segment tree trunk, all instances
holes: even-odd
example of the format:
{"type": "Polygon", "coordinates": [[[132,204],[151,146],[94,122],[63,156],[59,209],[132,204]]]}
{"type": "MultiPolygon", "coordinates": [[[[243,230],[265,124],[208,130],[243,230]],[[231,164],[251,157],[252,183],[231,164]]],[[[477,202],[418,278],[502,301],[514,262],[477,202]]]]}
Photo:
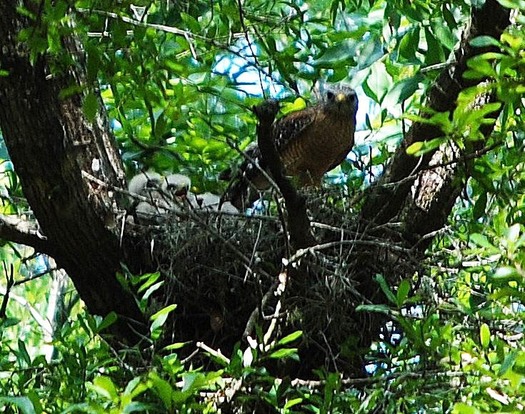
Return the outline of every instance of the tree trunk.
{"type": "MultiPolygon", "coordinates": [[[[437,232],[443,228],[461,191],[465,188],[468,176],[468,160],[475,157],[478,151],[483,148],[493,129],[492,125],[483,127],[481,131],[486,139],[477,142],[471,153],[461,152],[454,142],[448,142],[436,150],[419,157],[407,154],[407,148],[415,142],[429,141],[444,134],[437,126],[416,122],[410,128],[379,180],[369,190],[361,211],[361,227],[367,229],[363,232],[382,242],[375,247],[366,246],[358,249],[360,257],[356,265],[360,293],[372,302],[383,304],[386,300],[378,284],[370,282],[377,273],[383,275],[390,286],[397,286],[400,277],[408,277],[418,270],[419,264],[437,232]],[[405,249],[403,254],[385,245],[405,249]]],[[[498,39],[509,24],[510,11],[499,4],[497,0],[487,0],[481,8],[473,8],[470,24],[463,34],[462,42],[455,53],[455,60],[439,75],[426,96],[426,107],[438,112],[454,111],[459,92],[478,83],[463,78],[468,59],[476,55],[494,50],[494,48],[475,48],[470,43],[474,37],[485,35],[498,39]]],[[[385,318],[376,316],[367,320],[368,329],[364,329],[361,341],[365,348],[376,339],[385,318]]],[[[485,103],[495,101],[496,97],[491,93],[479,99],[485,103]]],[[[498,113],[492,113],[492,117],[497,119],[498,113]]]]}
{"type": "MultiPolygon", "coordinates": [[[[456,150],[442,147],[436,151],[425,154],[422,158],[407,154],[406,149],[415,142],[428,141],[443,135],[442,131],[436,126],[414,122],[379,181],[372,187],[362,210],[362,219],[379,224],[383,224],[391,220],[397,221],[401,219],[406,228],[405,234],[416,243],[419,243],[419,237],[443,227],[457,197],[465,182],[464,177],[460,155],[456,150]],[[441,163],[446,163],[455,160],[448,168],[435,168],[441,163]],[[424,206],[420,203],[423,197],[427,201],[424,206]],[[416,188],[415,192],[411,193],[411,188],[416,188]]],[[[509,24],[510,10],[503,7],[495,0],[487,0],[482,7],[473,9],[470,26],[464,33],[462,41],[455,54],[455,61],[445,68],[429,90],[426,101],[427,107],[438,112],[454,111],[459,92],[480,82],[464,79],[463,75],[467,67],[467,62],[471,57],[490,51],[498,51],[492,47],[481,48],[470,45],[472,39],[478,36],[489,36],[499,39],[503,31],[509,24]]],[[[489,127],[483,131],[487,139],[493,128],[489,127]]],[[[428,242],[419,245],[421,252],[428,246],[428,242]]],[[[485,101],[493,101],[496,97],[490,96],[485,101]]],[[[478,146],[483,146],[485,142],[478,142],[478,146]]]]}
{"type": "Polygon", "coordinates": [[[67,272],[91,313],[104,316],[113,311],[120,315],[115,330],[126,340],[137,341],[137,332],[143,332],[144,319],[131,294],[124,289],[115,277],[120,267],[121,254],[119,243],[114,195],[107,188],[86,180],[84,171],[110,185],[122,186],[124,182],[123,170],[101,103],[99,111],[92,122],[86,118],[82,105],[86,90],[82,54],[69,38],[68,48],[77,61],[59,74],[49,68],[49,56],[40,53],[32,62],[32,51],[17,40],[21,30],[29,28],[38,36],[37,22],[21,16],[17,11],[18,1],[0,2],[0,67],[8,74],[0,77],[0,124],[7,147],[25,194],[45,238],[41,245],[67,272]],[[77,86],[73,94],[62,96],[65,90],[77,86]]]}

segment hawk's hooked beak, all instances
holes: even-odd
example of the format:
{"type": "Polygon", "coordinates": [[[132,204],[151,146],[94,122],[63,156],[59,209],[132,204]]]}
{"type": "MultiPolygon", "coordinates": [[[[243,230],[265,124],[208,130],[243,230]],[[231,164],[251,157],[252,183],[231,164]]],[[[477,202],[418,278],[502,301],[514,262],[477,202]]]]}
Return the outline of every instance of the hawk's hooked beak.
{"type": "Polygon", "coordinates": [[[335,102],[340,103],[346,101],[346,95],[342,93],[338,93],[340,94],[337,94],[335,98],[335,102]]]}

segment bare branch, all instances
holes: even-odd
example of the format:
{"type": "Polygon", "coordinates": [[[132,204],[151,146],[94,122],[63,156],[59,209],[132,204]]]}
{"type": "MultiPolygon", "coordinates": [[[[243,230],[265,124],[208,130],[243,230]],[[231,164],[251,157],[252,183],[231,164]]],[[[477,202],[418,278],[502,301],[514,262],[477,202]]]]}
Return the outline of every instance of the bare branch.
{"type": "Polygon", "coordinates": [[[40,252],[52,255],[53,249],[47,239],[40,231],[37,224],[21,218],[17,216],[9,216],[0,214],[0,238],[6,240],[31,247],[40,252]]]}

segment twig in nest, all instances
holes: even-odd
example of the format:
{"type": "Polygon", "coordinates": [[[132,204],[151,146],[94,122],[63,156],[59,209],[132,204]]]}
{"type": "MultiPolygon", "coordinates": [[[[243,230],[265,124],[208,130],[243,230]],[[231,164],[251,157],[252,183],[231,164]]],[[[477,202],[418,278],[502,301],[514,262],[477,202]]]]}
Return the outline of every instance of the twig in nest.
{"type": "Polygon", "coordinates": [[[262,298],[260,306],[256,307],[251,314],[248,320],[244,331],[242,337],[247,338],[252,332],[256,324],[258,315],[262,312],[262,310],[270,298],[273,297],[275,292],[279,285],[278,281],[274,283],[262,298]]]}
{"type": "Polygon", "coordinates": [[[276,291],[276,295],[280,297],[275,308],[274,317],[271,322],[269,327],[263,338],[263,345],[267,351],[270,347],[270,341],[272,337],[274,331],[277,325],[277,322],[282,305],[281,295],[282,296],[286,288],[287,282],[287,272],[282,272],[279,276],[279,284],[276,291]]]}

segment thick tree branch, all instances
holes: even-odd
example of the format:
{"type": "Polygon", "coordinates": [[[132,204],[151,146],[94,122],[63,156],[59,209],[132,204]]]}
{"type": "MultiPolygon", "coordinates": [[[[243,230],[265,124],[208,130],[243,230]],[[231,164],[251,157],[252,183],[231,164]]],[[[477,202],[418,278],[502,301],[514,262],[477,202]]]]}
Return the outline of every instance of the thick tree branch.
{"type": "Polygon", "coordinates": [[[48,242],[46,237],[40,233],[37,224],[20,218],[16,216],[8,216],[0,214],[0,238],[12,242],[32,247],[37,251],[53,256],[54,249],[52,245],[48,242]]]}
{"type": "MultiPolygon", "coordinates": [[[[431,166],[436,163],[445,162],[451,158],[434,154],[442,150],[426,154],[421,159],[407,154],[406,149],[415,142],[427,141],[443,135],[441,128],[424,123],[414,123],[378,182],[371,190],[362,210],[362,218],[380,225],[396,217],[404,216],[411,221],[410,215],[404,211],[407,200],[411,197],[410,193],[414,180],[405,180],[410,176],[417,177],[417,173],[423,170],[434,170],[431,166]]],[[[497,0],[487,0],[482,7],[473,9],[470,27],[465,31],[460,45],[455,54],[455,62],[443,70],[428,92],[426,103],[427,107],[438,112],[454,111],[460,91],[475,85],[476,81],[464,79],[463,75],[467,67],[467,61],[474,56],[494,49],[490,47],[481,48],[473,47],[470,43],[473,38],[482,35],[491,36],[498,39],[505,28],[509,23],[509,10],[502,7],[497,0]]],[[[454,173],[442,188],[450,193],[439,197],[432,197],[435,203],[420,223],[426,222],[426,230],[434,230],[443,224],[460,190],[458,184],[452,185],[454,173]],[[429,225],[429,219],[433,224],[429,225]]],[[[490,134],[490,129],[485,129],[486,135],[490,134]]],[[[417,230],[413,225],[410,231],[417,230]]]]}
{"type": "MultiPolygon", "coordinates": [[[[356,260],[354,264],[355,279],[359,284],[357,289],[362,296],[373,303],[383,303],[387,300],[378,284],[371,282],[378,273],[394,286],[399,282],[399,278],[418,270],[419,259],[439,230],[444,226],[456,200],[465,184],[465,162],[450,162],[462,158],[467,164],[471,153],[461,153],[453,143],[448,143],[437,150],[420,157],[410,156],[405,150],[415,142],[427,141],[443,135],[439,127],[425,123],[414,123],[386,168],[384,174],[369,191],[361,212],[364,225],[364,236],[371,235],[393,245],[408,248],[405,253],[380,246],[363,246],[355,244],[356,260]],[[390,233],[385,224],[396,222],[396,231],[390,233]]],[[[475,81],[462,78],[469,58],[485,52],[491,48],[474,48],[470,43],[473,38],[482,35],[487,35],[498,39],[509,22],[509,10],[504,8],[495,0],[487,0],[481,8],[473,9],[471,21],[455,54],[455,62],[443,70],[427,93],[426,106],[437,112],[454,111],[459,93],[464,89],[475,85],[475,81]]],[[[361,329],[360,344],[365,350],[377,338],[385,319],[382,315],[362,312],[354,315],[361,329]]],[[[480,130],[487,138],[492,130],[492,125],[480,130]]],[[[482,139],[472,153],[486,145],[482,139]]]]}
{"type": "Polygon", "coordinates": [[[287,211],[287,221],[291,244],[296,249],[306,248],[315,244],[315,240],[312,234],[308,217],[306,211],[306,204],[304,198],[299,195],[295,188],[285,175],[283,166],[272,139],[272,128],[273,122],[278,111],[278,103],[274,100],[267,100],[261,105],[254,107],[254,112],[258,118],[259,122],[257,128],[258,145],[265,163],[268,167],[273,178],[284,198],[287,211]]]}

